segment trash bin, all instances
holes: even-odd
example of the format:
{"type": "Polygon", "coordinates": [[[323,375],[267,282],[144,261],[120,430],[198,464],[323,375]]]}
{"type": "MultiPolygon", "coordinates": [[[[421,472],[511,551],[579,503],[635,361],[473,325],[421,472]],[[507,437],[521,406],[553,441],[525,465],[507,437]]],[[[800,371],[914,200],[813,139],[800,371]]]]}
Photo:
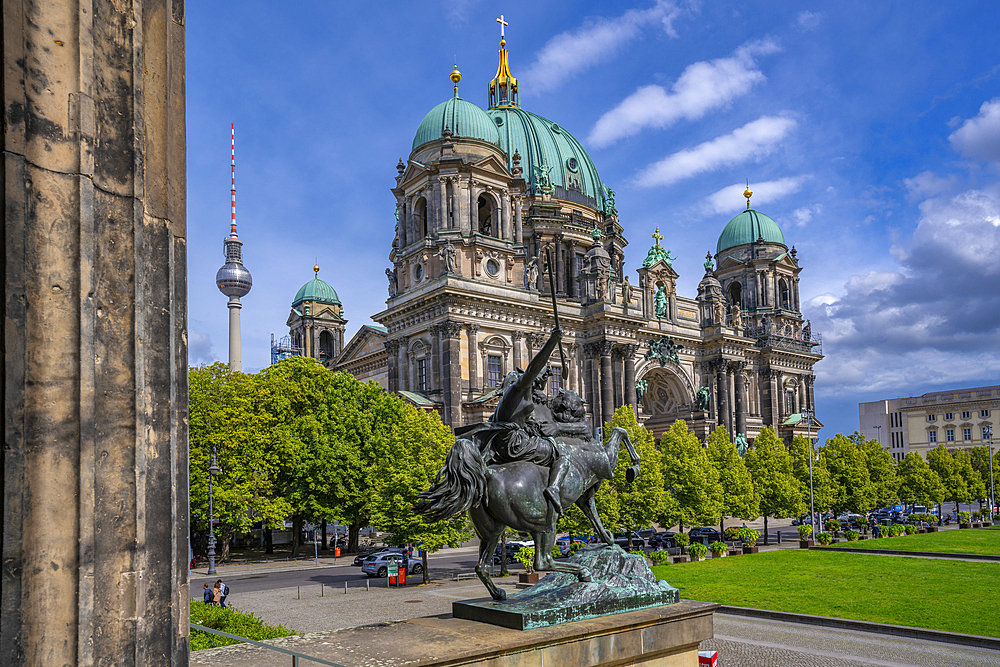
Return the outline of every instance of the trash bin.
{"type": "Polygon", "coordinates": [[[334,551],[335,558],[336,557],[340,557],[341,555],[341,549],[338,547],[336,547],[334,551]]]}
{"type": "Polygon", "coordinates": [[[711,667],[718,667],[718,656],[717,651],[699,651],[698,654],[700,666],[711,667]]]}

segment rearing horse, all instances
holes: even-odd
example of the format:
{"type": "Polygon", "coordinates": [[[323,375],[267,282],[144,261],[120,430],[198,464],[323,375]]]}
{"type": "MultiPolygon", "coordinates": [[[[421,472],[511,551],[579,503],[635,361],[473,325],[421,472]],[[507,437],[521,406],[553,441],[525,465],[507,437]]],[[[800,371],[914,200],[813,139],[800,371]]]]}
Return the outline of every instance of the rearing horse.
{"type": "MultiPolygon", "coordinates": [[[[474,440],[459,438],[455,442],[432,487],[419,495],[415,510],[432,520],[443,520],[467,510],[481,543],[476,572],[495,600],[504,600],[507,594],[493,583],[487,565],[498,545],[505,526],[531,534],[535,543],[534,567],[536,571],[556,571],[574,574],[581,581],[591,581],[589,570],[575,563],[557,562],[552,558],[558,514],[542,493],[549,481],[549,469],[531,462],[519,461],[487,466],[474,440]]],[[[592,523],[596,536],[609,545],[614,545],[613,535],[603,527],[595,506],[595,495],[602,481],[612,479],[618,462],[620,444],[624,444],[631,457],[631,464],[625,475],[630,484],[638,474],[640,459],[623,428],[614,428],[606,446],[589,439],[564,439],[557,443],[560,455],[568,457],[567,473],[559,488],[562,508],[574,502],[592,523]]]]}

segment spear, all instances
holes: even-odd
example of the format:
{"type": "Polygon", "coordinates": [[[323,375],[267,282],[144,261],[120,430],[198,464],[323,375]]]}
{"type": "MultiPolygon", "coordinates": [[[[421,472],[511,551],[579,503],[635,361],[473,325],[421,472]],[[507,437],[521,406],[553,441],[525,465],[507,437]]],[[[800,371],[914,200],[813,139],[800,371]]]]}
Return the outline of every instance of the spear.
{"type": "MultiPolygon", "coordinates": [[[[555,281],[551,253],[551,249],[546,247],[546,258],[550,280],[550,292],[552,301],[555,326],[556,329],[560,329],[558,316],[555,281]]],[[[560,338],[559,345],[559,349],[562,367],[562,376],[561,381],[565,382],[568,377],[568,370],[562,341],[560,338]]]]}

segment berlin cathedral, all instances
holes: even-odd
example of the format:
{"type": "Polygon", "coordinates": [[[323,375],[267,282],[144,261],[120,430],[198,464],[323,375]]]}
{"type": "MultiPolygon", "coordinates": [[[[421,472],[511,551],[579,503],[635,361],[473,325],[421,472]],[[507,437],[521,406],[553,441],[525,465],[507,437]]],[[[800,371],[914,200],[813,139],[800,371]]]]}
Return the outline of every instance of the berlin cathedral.
{"type": "Polygon", "coordinates": [[[708,254],[695,297],[676,294],[677,274],[657,228],[651,246],[634,274],[627,267],[624,238],[612,190],[605,186],[585,148],[565,127],[520,107],[518,80],[511,75],[505,41],[501,38],[497,74],[490,83],[487,109],[458,97],[459,70],[452,71],[453,95],[430,110],[417,127],[408,158],[397,163],[394,188],[397,225],[386,271],[389,295],[385,309],[371,317],[383,326],[364,325],[345,345],[343,309],[333,288],[317,276],[298,291],[290,313],[287,351],[320,359],[327,367],[375,382],[421,409],[436,411],[452,427],[487,420],[494,410],[504,375],[516,368],[524,368],[554,327],[553,296],[557,304],[566,364],[553,354],[548,390],[572,389],[586,401],[591,425],[602,426],[622,404],[634,405],[638,418],[657,438],[680,418],[703,440],[719,424],[750,441],[768,424],[785,440],[821,426],[817,420],[807,427],[802,414],[814,410],[814,364],[822,358],[819,337],[802,318],[799,296],[800,263],[775,221],[750,207],[751,190],[744,193],[748,206],[721,229],[714,255],[708,254]]]}

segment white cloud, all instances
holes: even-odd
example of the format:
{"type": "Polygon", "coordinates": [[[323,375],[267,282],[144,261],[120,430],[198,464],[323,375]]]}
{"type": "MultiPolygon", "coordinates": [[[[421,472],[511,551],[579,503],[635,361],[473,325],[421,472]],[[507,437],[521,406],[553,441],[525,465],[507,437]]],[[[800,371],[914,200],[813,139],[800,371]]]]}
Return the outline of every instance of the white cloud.
{"type": "Polygon", "coordinates": [[[597,147],[607,146],[619,140],[637,134],[646,127],[665,128],[682,119],[697,120],[711,110],[725,105],[750,91],[753,86],[764,81],[766,77],[756,66],[755,57],[776,52],[780,49],[770,39],[744,44],[729,57],[694,63],[688,66],[673,85],[670,92],[657,85],[651,85],[640,88],[599,119],[590,133],[589,142],[597,147]]]}
{"type": "Polygon", "coordinates": [[[667,0],[657,0],[653,7],[643,10],[633,9],[616,18],[600,18],[591,20],[575,31],[562,33],[550,39],[537,55],[536,59],[524,74],[523,80],[531,82],[531,90],[544,91],[554,88],[563,81],[587,69],[612,56],[624,45],[639,36],[645,27],[659,23],[670,37],[677,37],[672,24],[683,12],[675,3],[667,0]]]}
{"type": "Polygon", "coordinates": [[[949,140],[954,148],[965,156],[989,162],[1000,162],[1000,96],[982,104],[978,116],[967,120],[954,132],[949,136],[949,140]]]}
{"type": "Polygon", "coordinates": [[[213,350],[213,346],[209,335],[205,333],[192,331],[188,331],[189,341],[188,356],[190,365],[210,364],[215,362],[217,358],[213,350]]]}
{"type": "Polygon", "coordinates": [[[814,215],[818,215],[822,213],[822,205],[818,204],[814,204],[813,206],[801,207],[792,212],[792,217],[794,218],[796,226],[803,227],[807,225],[812,219],[814,215]]]}
{"type": "Polygon", "coordinates": [[[957,183],[957,179],[953,174],[946,177],[942,177],[930,171],[925,171],[910,179],[904,179],[904,184],[907,189],[908,198],[912,200],[924,199],[954,190],[957,183]]]}
{"type": "MultiPolygon", "coordinates": [[[[788,177],[766,182],[751,183],[751,189],[753,193],[752,204],[755,207],[768,204],[800,190],[803,183],[811,176],[802,174],[802,176],[788,177]]],[[[746,187],[746,183],[735,183],[716,192],[702,200],[700,208],[707,214],[718,214],[731,213],[740,209],[740,204],[744,202],[743,193],[746,187]]]]}
{"type": "Polygon", "coordinates": [[[797,15],[796,24],[801,30],[811,30],[817,28],[824,16],[824,13],[816,13],[808,11],[802,11],[797,15]]]}
{"type": "Polygon", "coordinates": [[[747,124],[731,133],[678,152],[648,167],[639,174],[636,184],[641,187],[649,187],[669,185],[694,175],[710,171],[720,167],[763,158],[774,150],[775,146],[796,127],[796,121],[790,118],[775,116],[764,116],[747,124]]]}

